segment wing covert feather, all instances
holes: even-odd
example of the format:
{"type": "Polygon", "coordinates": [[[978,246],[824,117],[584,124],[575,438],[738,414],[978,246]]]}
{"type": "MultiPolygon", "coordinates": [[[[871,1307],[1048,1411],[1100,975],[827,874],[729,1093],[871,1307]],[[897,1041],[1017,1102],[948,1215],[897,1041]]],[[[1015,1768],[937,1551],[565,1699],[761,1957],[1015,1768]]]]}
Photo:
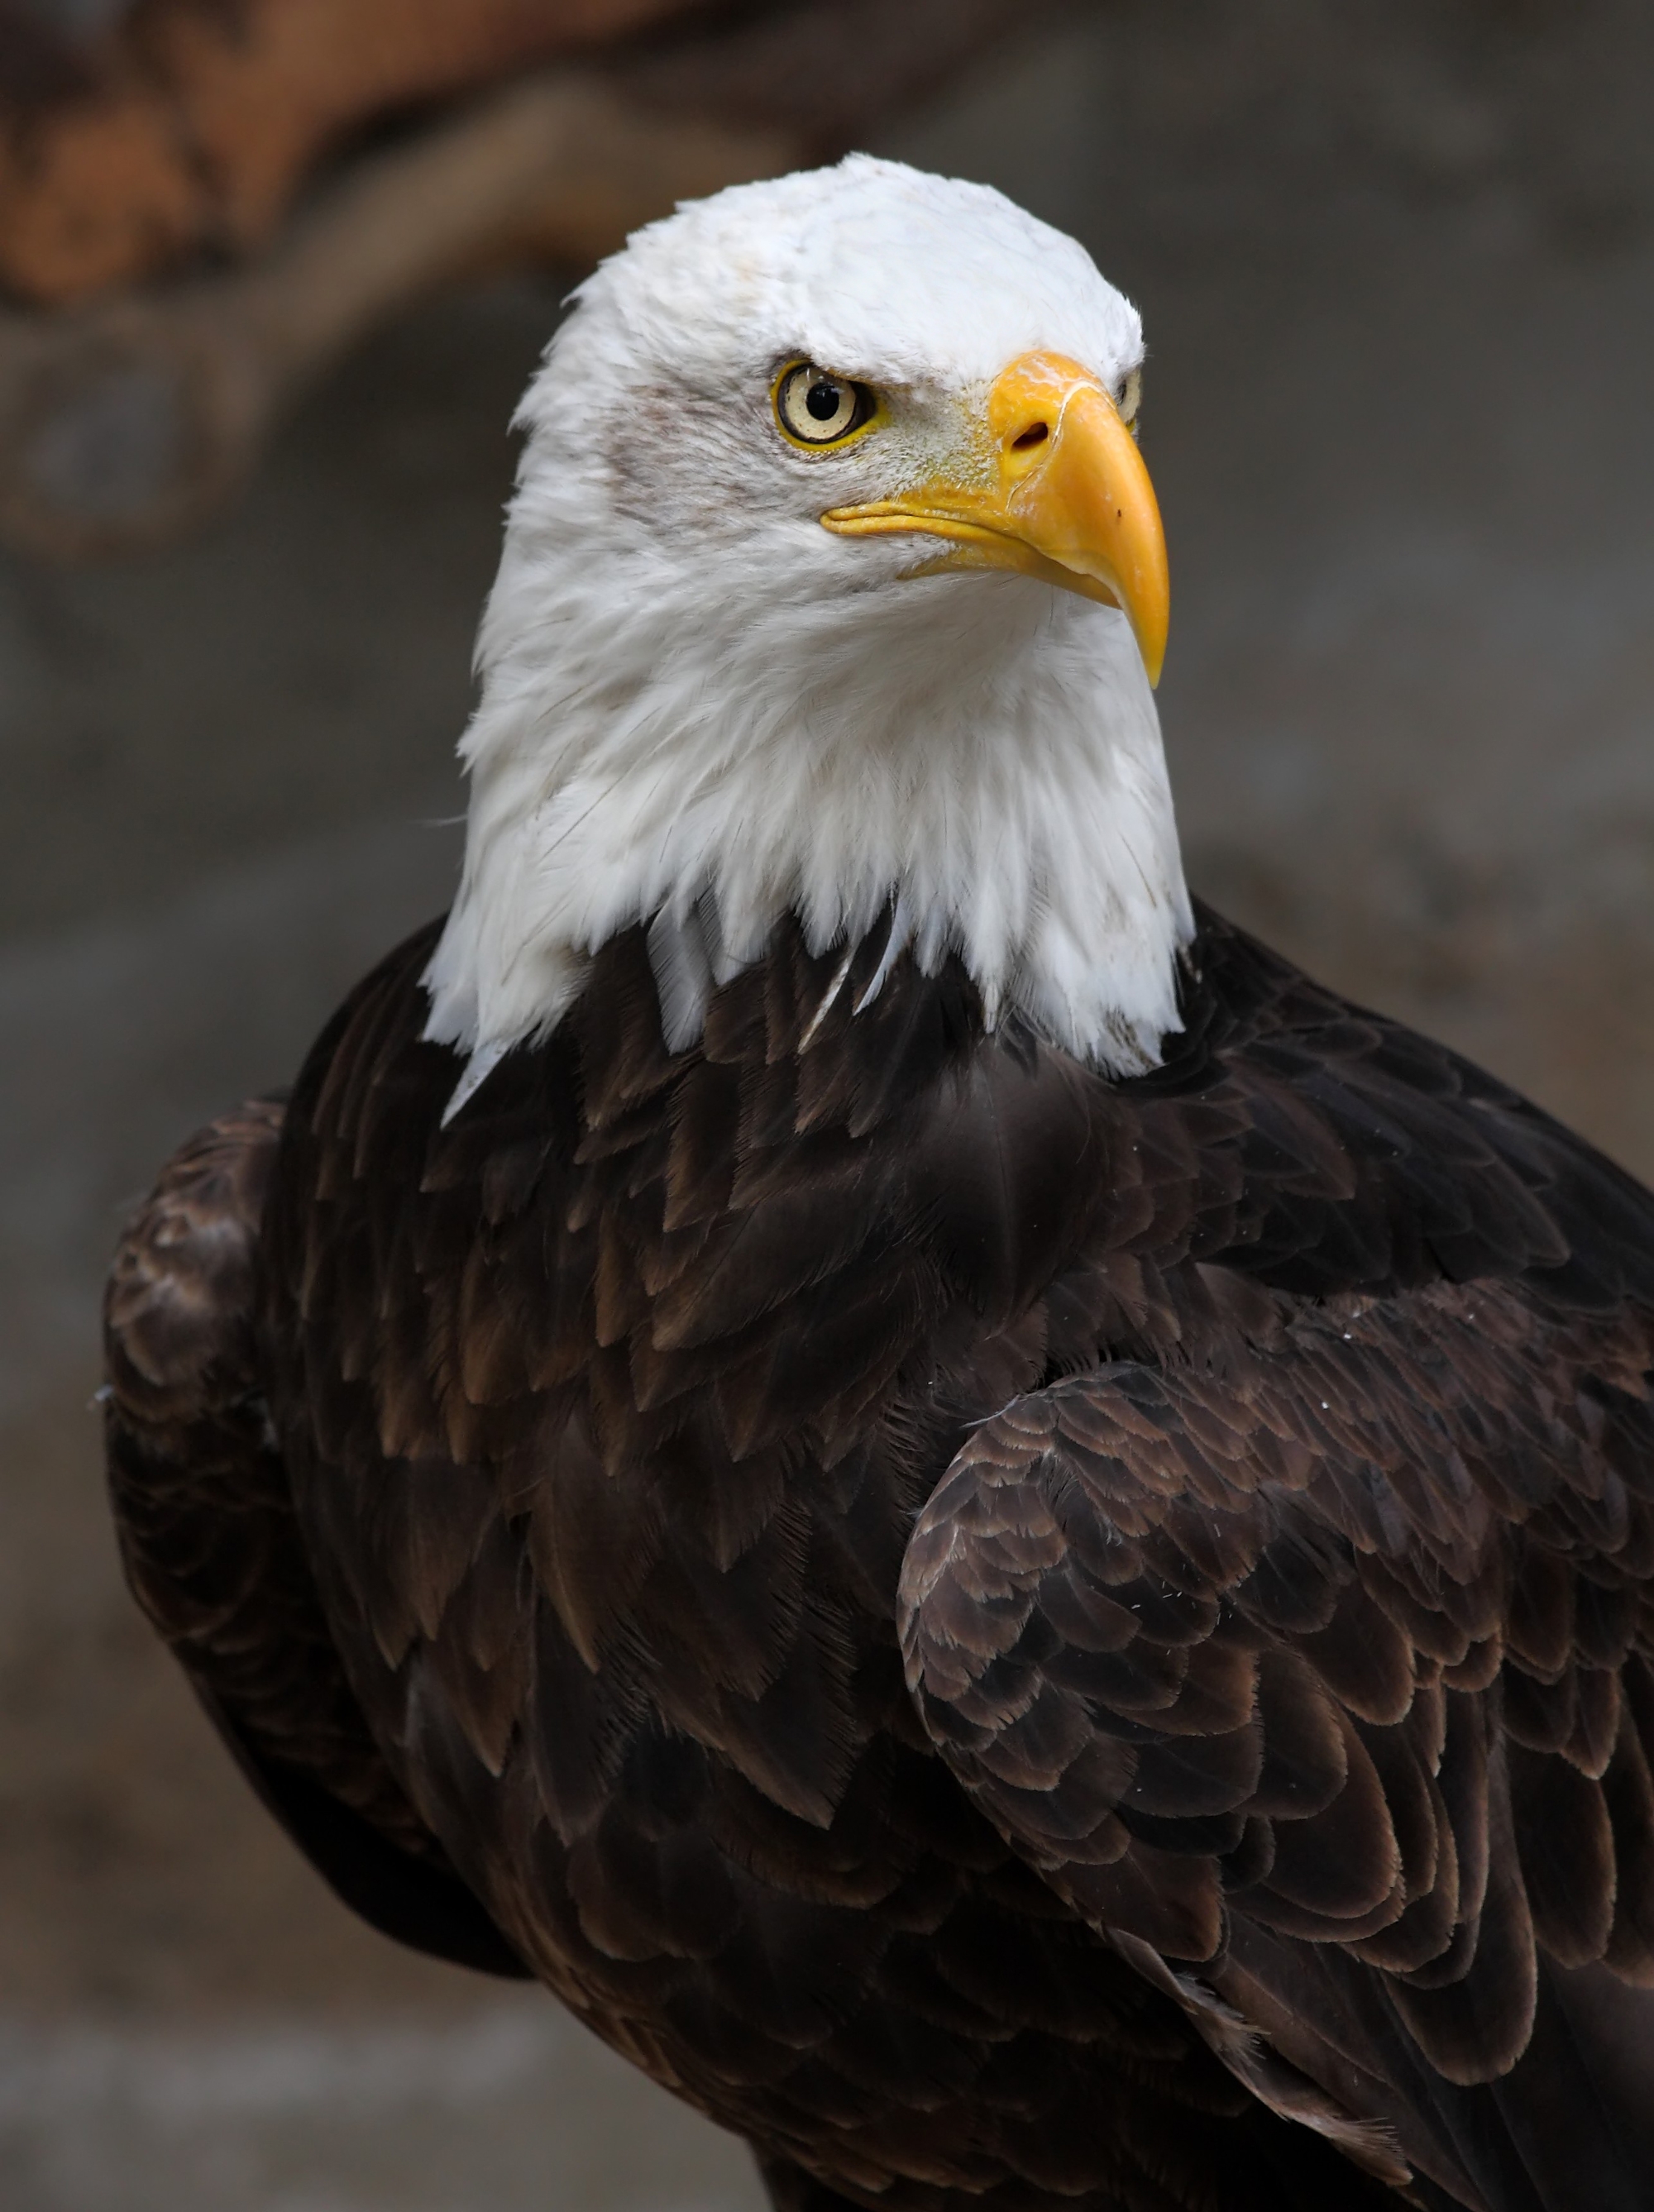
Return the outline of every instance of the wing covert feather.
{"type": "Polygon", "coordinates": [[[1602,1960],[1621,1978],[1649,1984],[1651,1626],[1641,1593],[1654,1528],[1648,1322],[1627,1307],[1611,1321],[1550,1309],[1525,1286],[1486,1282],[1298,1307],[1269,1348],[1236,1345],[1209,1367],[1113,1364],[1019,1400],[974,1431],[918,1521],[904,1566],[900,1610],[908,1678],[933,1737],[977,1801],[1051,1884],[1092,1921],[1218,1979],[1237,1918],[1300,1942],[1337,1946],[1376,1971],[1396,2017],[1431,2066],[1451,2081],[1489,2081],[1509,2069],[1526,2045],[1534,2017],[1536,1947],[1568,1968],[1602,1960]]]}

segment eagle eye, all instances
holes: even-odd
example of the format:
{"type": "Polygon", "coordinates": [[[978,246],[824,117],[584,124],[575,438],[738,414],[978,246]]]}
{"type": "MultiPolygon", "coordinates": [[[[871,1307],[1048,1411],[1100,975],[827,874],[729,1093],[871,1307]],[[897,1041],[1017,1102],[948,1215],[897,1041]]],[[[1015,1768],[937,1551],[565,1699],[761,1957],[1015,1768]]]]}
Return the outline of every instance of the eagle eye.
{"type": "Polygon", "coordinates": [[[1124,379],[1120,387],[1116,404],[1122,422],[1134,430],[1141,397],[1142,374],[1140,366],[1132,369],[1124,379]]]}
{"type": "Polygon", "coordinates": [[[795,445],[814,449],[839,445],[867,424],[877,409],[876,396],[870,387],[827,371],[809,362],[794,362],[783,370],[774,386],[773,397],[776,419],[784,434],[795,445]]]}

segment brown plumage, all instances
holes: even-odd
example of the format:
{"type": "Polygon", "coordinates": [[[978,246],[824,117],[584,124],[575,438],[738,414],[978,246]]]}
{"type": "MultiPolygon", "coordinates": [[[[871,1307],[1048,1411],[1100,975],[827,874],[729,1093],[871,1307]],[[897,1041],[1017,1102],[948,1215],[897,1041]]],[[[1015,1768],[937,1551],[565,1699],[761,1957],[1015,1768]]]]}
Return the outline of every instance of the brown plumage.
{"type": "Polygon", "coordinates": [[[1184,975],[1186,1029],[1155,1074],[1111,1083],[1008,1020],[992,1034],[958,964],[927,979],[905,957],[860,1014],[885,936],[812,959],[792,928],[713,1000],[702,1043],[667,1051],[641,930],[612,939],[552,1038],[509,1054],[447,1127],[453,1054],[421,1040],[427,933],[362,986],[314,1050],[289,1103],[229,1115],[177,1156],[120,1251],[109,1301],[111,1480],[132,1584],[270,1806],[349,1901],[392,1935],[479,1966],[535,1973],[654,2077],[753,2142],[778,2208],[922,2212],[1256,2212],[1406,2203],[1502,2212],[1634,2212],[1654,2190],[1654,1200],[1585,1146],[1451,1054],[1339,1000],[1209,915],[1184,975]]]}

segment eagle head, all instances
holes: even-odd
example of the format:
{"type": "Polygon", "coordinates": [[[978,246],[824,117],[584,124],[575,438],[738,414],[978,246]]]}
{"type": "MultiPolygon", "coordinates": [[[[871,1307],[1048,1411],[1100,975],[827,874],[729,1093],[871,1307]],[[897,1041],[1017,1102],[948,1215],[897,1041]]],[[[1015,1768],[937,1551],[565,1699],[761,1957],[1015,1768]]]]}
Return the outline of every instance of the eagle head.
{"type": "Polygon", "coordinates": [[[1140,318],[1079,246],[989,189],[856,155],[832,168],[732,189],[643,229],[582,285],[518,412],[527,441],[478,650],[483,698],[461,749],[472,781],[465,879],[430,972],[431,1034],[468,1056],[459,1103],[505,1050],[556,1025],[594,949],[621,927],[648,923],[669,1043],[691,1043],[708,993],[760,951],[782,915],[796,914],[812,947],[854,943],[892,908],[891,939],[929,969],[957,953],[978,984],[990,1023],[1012,1005],[1055,1042],[1116,1073],[1151,1064],[1176,1018],[1175,954],[1190,929],[1152,691],[1165,647],[1169,590],[1161,520],[1134,434],[1143,349],[1140,318]]]}

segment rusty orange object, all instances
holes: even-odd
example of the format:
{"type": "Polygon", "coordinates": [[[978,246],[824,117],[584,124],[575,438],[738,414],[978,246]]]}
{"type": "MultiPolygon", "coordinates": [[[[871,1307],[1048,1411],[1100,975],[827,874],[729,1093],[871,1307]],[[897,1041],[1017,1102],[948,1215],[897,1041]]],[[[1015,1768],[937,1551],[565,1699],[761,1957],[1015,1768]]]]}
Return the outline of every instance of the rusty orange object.
{"type": "Polygon", "coordinates": [[[0,118],[0,286],[27,302],[58,305],[179,265],[205,251],[240,256],[266,242],[320,155],[377,118],[486,84],[531,63],[603,44],[690,10],[691,0],[151,0],[86,52],[78,82],[0,118]]]}

